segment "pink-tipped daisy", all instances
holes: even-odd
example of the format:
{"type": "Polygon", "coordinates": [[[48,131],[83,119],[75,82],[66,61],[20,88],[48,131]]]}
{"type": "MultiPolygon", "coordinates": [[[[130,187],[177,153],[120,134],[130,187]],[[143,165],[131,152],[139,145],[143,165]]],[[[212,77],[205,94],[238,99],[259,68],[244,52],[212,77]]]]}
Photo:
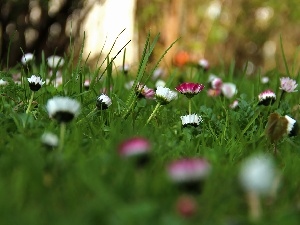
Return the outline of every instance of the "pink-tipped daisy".
{"type": "Polygon", "coordinates": [[[88,90],[90,86],[90,81],[91,80],[87,79],[85,80],[83,85],[86,90],[88,90]]]}
{"type": "Polygon", "coordinates": [[[34,75],[33,75],[29,78],[27,78],[28,82],[29,82],[29,86],[32,91],[38,91],[45,82],[46,81],[43,81],[41,77],[34,75]]]}
{"type": "Polygon", "coordinates": [[[182,126],[185,127],[189,126],[190,125],[195,127],[199,126],[199,124],[203,121],[202,117],[197,115],[198,114],[190,114],[192,115],[188,115],[182,116],[180,117],[182,122],[182,126]]]}
{"type": "Polygon", "coordinates": [[[292,79],[288,77],[282,77],[284,78],[280,78],[280,89],[286,92],[296,92],[299,91],[294,89],[296,89],[298,85],[295,80],[292,79]]]}
{"type": "Polygon", "coordinates": [[[151,145],[148,139],[141,137],[133,137],[122,142],[119,146],[118,151],[121,157],[128,157],[136,155],[140,155],[142,154],[149,153],[150,149],[151,149],[151,145]]]}
{"type": "Polygon", "coordinates": [[[207,160],[200,158],[184,158],[186,159],[182,159],[176,160],[170,163],[167,168],[168,175],[171,180],[172,181],[177,184],[185,190],[188,191],[196,192],[200,191],[201,180],[202,181],[209,175],[211,170],[211,166],[209,162],[207,160]]]}
{"type": "Polygon", "coordinates": [[[239,104],[238,100],[234,100],[229,106],[232,110],[233,109],[237,108],[239,104]]]}
{"type": "Polygon", "coordinates": [[[118,147],[118,152],[121,157],[126,158],[133,158],[137,159],[137,164],[139,165],[143,165],[147,163],[149,159],[149,154],[151,149],[151,145],[149,140],[145,138],[141,137],[134,137],[126,140],[120,143],[118,147]]]}
{"type": "Polygon", "coordinates": [[[214,89],[220,90],[223,84],[223,82],[221,78],[215,77],[217,78],[212,79],[211,82],[211,87],[214,89]]]}
{"type": "Polygon", "coordinates": [[[268,89],[268,90],[263,91],[263,92],[258,95],[259,105],[263,105],[267,106],[274,103],[276,99],[276,95],[273,91],[268,89]]]}
{"type": "Polygon", "coordinates": [[[195,83],[191,83],[185,82],[187,83],[183,83],[177,86],[175,89],[182,94],[184,94],[187,98],[191,98],[199,93],[203,90],[205,86],[202,84],[195,83]]]}
{"type": "Polygon", "coordinates": [[[155,95],[155,91],[152,89],[147,87],[147,86],[140,84],[138,84],[136,88],[137,89],[136,91],[137,93],[139,98],[153,99],[155,95]]]}

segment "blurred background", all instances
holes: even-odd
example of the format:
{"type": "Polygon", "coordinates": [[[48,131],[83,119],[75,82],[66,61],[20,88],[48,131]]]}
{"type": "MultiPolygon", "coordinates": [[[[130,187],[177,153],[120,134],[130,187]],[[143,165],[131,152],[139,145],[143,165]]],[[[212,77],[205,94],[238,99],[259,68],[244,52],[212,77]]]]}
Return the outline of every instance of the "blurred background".
{"type": "MultiPolygon", "coordinates": [[[[269,0],[264,1],[258,0],[172,0],[0,0],[1,11],[0,18],[0,63],[6,66],[8,60],[9,68],[19,63],[23,53],[31,52],[35,54],[37,61],[41,60],[42,50],[46,57],[52,55],[69,56],[71,51],[77,57],[84,39],[84,61],[87,57],[89,65],[94,66],[98,59],[105,57],[114,45],[111,55],[116,55],[121,48],[126,45],[126,64],[137,65],[149,31],[152,39],[160,32],[160,37],[150,62],[155,62],[160,56],[176,39],[180,38],[167,54],[161,64],[165,67],[171,67],[174,58],[178,52],[184,52],[192,62],[203,58],[207,59],[212,66],[221,64],[227,66],[235,60],[237,68],[242,69],[248,61],[247,75],[255,74],[259,70],[265,72],[269,71],[277,67],[284,72],[284,65],[280,45],[280,35],[287,60],[294,73],[298,72],[299,65],[298,48],[300,41],[300,5],[298,0],[289,0],[285,1],[269,0]]],[[[116,60],[116,64],[121,64],[123,60],[123,51],[116,60]]]]}

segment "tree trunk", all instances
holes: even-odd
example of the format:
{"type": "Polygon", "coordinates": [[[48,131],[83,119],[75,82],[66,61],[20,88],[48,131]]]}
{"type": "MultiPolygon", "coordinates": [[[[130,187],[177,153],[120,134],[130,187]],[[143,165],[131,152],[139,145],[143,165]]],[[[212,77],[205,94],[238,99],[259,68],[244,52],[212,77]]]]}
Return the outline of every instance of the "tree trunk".
{"type": "MultiPolygon", "coordinates": [[[[81,31],[81,35],[85,34],[85,44],[83,54],[84,58],[89,55],[89,62],[95,65],[100,55],[100,62],[111,52],[109,56],[111,58],[118,54],[118,53],[125,45],[128,41],[132,40],[126,47],[126,54],[125,63],[132,64],[137,62],[137,55],[138,49],[137,36],[135,32],[135,18],[136,0],[99,0],[88,0],[85,7],[89,9],[82,26],[81,31]],[[125,29],[125,30],[121,35],[120,32],[125,29]],[[116,42],[113,48],[112,47],[115,41],[116,42]]],[[[124,50],[123,50],[114,61],[117,66],[122,65],[124,50]]]]}

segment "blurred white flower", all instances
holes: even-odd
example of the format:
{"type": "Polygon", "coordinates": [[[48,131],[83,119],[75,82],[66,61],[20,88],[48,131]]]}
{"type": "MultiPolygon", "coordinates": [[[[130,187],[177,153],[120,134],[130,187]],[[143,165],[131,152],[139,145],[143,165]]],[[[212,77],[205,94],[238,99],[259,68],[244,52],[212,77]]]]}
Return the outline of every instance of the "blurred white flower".
{"type": "Polygon", "coordinates": [[[60,67],[64,65],[65,61],[62,57],[54,55],[50,56],[47,59],[47,63],[49,67],[53,69],[57,67],[60,67]]]}
{"type": "Polygon", "coordinates": [[[25,65],[31,61],[34,60],[34,55],[31,53],[27,53],[23,55],[21,59],[21,63],[24,65],[25,65]]]}
{"type": "Polygon", "coordinates": [[[258,154],[248,158],[242,163],[240,172],[239,176],[241,184],[246,191],[253,192],[259,195],[265,195],[270,193],[275,177],[275,166],[273,160],[270,156],[263,154],[258,154]]]}

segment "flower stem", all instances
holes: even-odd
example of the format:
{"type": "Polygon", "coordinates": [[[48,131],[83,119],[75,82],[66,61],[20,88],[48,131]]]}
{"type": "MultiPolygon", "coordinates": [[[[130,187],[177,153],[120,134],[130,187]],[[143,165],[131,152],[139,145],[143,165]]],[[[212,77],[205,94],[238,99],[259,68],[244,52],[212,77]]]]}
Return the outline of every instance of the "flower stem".
{"type": "Polygon", "coordinates": [[[286,91],[282,90],[279,100],[278,105],[278,109],[280,106],[281,102],[283,99],[285,92],[286,91]]]}
{"type": "Polygon", "coordinates": [[[250,191],[247,193],[247,197],[249,208],[249,215],[251,220],[253,221],[257,221],[261,218],[262,212],[261,205],[259,197],[256,192],[250,191]]]}
{"type": "Polygon", "coordinates": [[[188,109],[189,115],[191,115],[191,98],[188,100],[189,104],[188,109]]]}
{"type": "Polygon", "coordinates": [[[30,112],[30,108],[32,104],[34,96],[34,91],[32,91],[31,98],[30,98],[28,107],[26,111],[26,115],[27,114],[30,112]]]}
{"type": "Polygon", "coordinates": [[[64,141],[66,130],[66,123],[62,122],[60,125],[60,136],[59,147],[59,151],[63,151],[62,150],[64,146],[64,141]]]}
{"type": "Polygon", "coordinates": [[[159,103],[158,102],[155,108],[148,119],[146,123],[146,125],[149,123],[152,118],[156,113],[160,107],[162,105],[159,103]]]}

